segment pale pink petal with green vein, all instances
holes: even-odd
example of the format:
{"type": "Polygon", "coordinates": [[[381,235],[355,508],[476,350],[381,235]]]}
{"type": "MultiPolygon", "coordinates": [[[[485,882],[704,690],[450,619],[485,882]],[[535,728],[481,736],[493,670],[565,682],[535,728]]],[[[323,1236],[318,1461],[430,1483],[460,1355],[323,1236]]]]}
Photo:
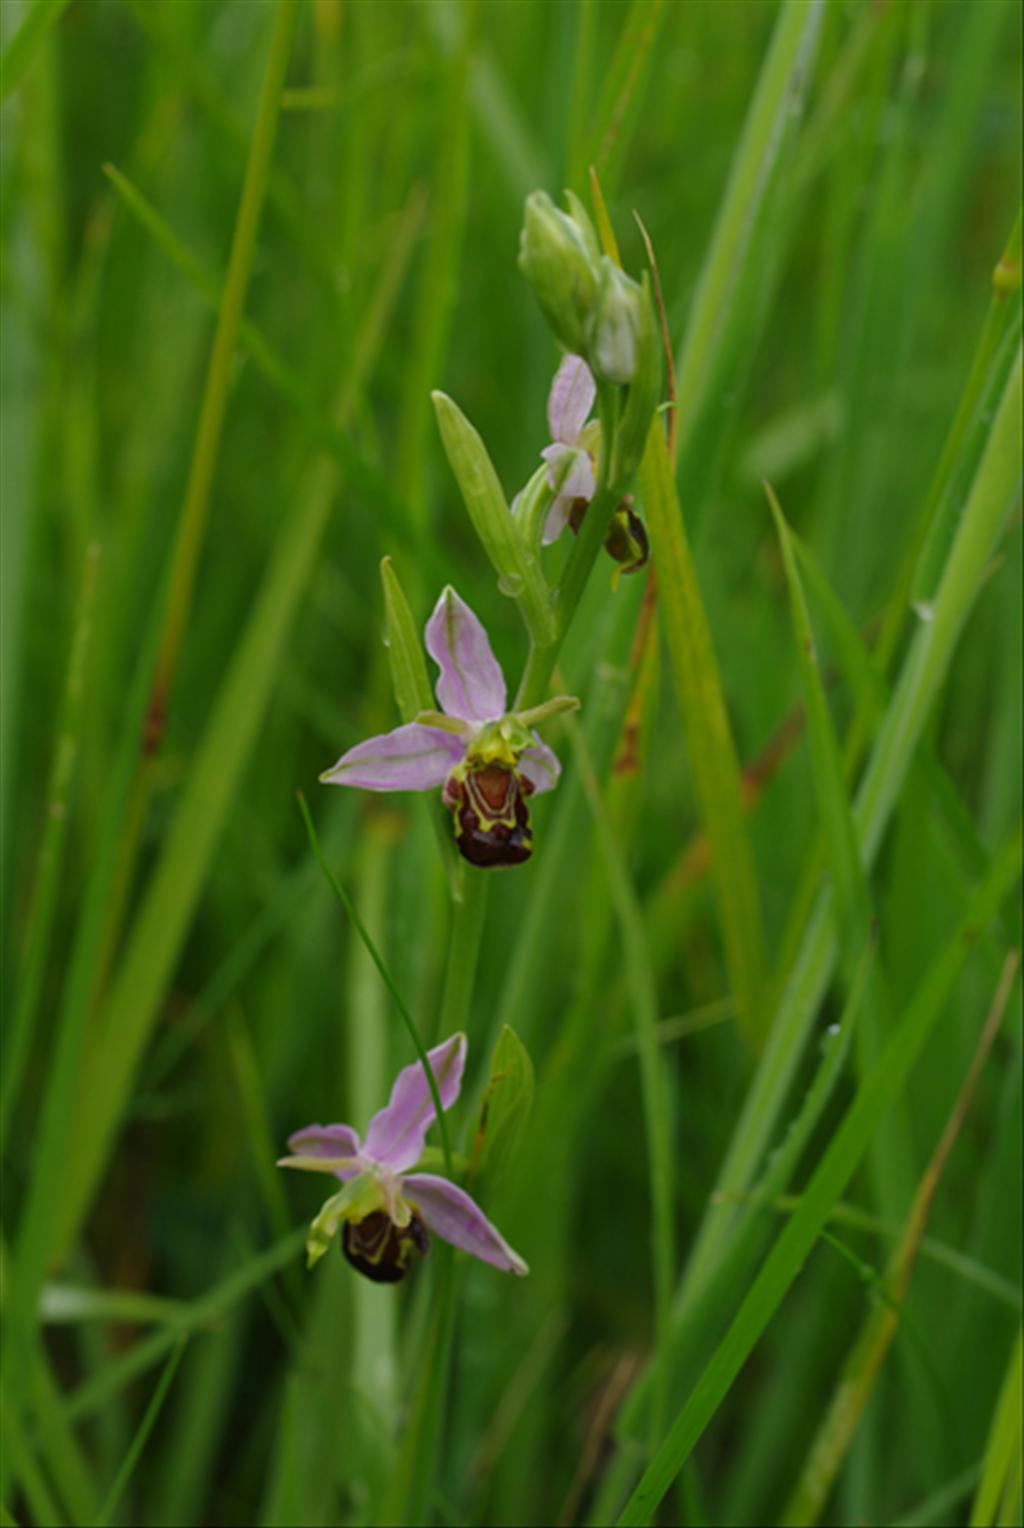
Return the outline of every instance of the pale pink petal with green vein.
{"type": "MultiPolygon", "coordinates": [[[[394,1083],[388,1104],[372,1118],[367,1132],[364,1149],[366,1156],[398,1173],[415,1164],[422,1154],[427,1130],[436,1118],[434,1103],[421,1062],[417,1061],[402,1069],[394,1083]]],[[[443,1108],[447,1110],[459,1095],[466,1056],[466,1036],[459,1032],[427,1053],[443,1108]]]]}
{"type": "Polygon", "coordinates": [[[588,367],[581,357],[568,354],[560,364],[551,385],[548,401],[548,421],[552,441],[574,444],[588,418],[596,396],[596,385],[588,367]]]}
{"type": "Polygon", "coordinates": [[[403,1179],[403,1195],[418,1211],[421,1218],[430,1231],[455,1246],[503,1271],[524,1277],[529,1271],[527,1264],[509,1245],[468,1194],[451,1182],[431,1174],[410,1174],[403,1179]]]}
{"type": "Polygon", "coordinates": [[[463,756],[466,744],[459,737],[441,729],[415,723],[410,723],[361,743],[346,752],[333,767],[319,777],[323,782],[380,791],[412,790],[420,791],[441,786],[452,768],[463,756]]]}
{"type": "MultiPolygon", "coordinates": [[[[287,1142],[290,1152],[297,1157],[315,1157],[329,1159],[357,1158],[360,1148],[359,1136],[350,1126],[343,1124],[332,1124],[327,1126],[311,1125],[290,1135],[287,1142]]],[[[338,1170],[335,1175],[344,1182],[356,1175],[360,1168],[355,1163],[352,1168],[338,1170]]]]}
{"type": "Polygon", "coordinates": [[[447,586],[440,596],[425,629],[425,641],[428,652],[441,669],[435,690],[442,709],[449,715],[476,723],[495,720],[504,715],[506,704],[506,685],[485,630],[479,620],[451,586],[447,586]]]}

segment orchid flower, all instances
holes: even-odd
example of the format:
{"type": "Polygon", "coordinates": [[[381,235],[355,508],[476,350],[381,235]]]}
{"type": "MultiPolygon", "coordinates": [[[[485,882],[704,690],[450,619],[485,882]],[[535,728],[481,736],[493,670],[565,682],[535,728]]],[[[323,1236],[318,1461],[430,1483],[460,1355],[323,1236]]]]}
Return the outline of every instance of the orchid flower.
{"type": "MultiPolygon", "coordinates": [[[[308,1266],[312,1267],[328,1249],[340,1226],[342,1253],[357,1270],[376,1282],[397,1282],[404,1278],[414,1257],[427,1253],[430,1232],[502,1271],[524,1276],[530,1271],[464,1189],[435,1174],[411,1171],[423,1156],[426,1133],[436,1117],[435,1107],[420,1060],[399,1071],[386,1106],[371,1118],[364,1142],[349,1124],[311,1125],[289,1136],[290,1155],[279,1160],[278,1166],[334,1175],[344,1186],[327,1200],[311,1224],[307,1245],[308,1266]]],[[[447,1112],[460,1094],[467,1049],[466,1036],[458,1032],[426,1054],[443,1108],[447,1112]]]]}
{"type": "Polygon", "coordinates": [[[548,465],[548,481],[552,487],[557,487],[560,464],[571,456],[572,463],[549,510],[541,539],[544,545],[552,544],[560,536],[575,506],[579,514],[594,496],[596,485],[593,457],[599,438],[598,421],[587,422],[596,397],[596,383],[586,363],[579,355],[566,355],[562,361],[552,382],[547,407],[551,443],[542,450],[541,455],[548,465]]]}
{"type": "Polygon", "coordinates": [[[425,628],[426,649],[441,670],[435,690],[442,711],[423,711],[414,721],[352,747],[320,779],[327,783],[380,791],[442,789],[442,801],[452,814],[456,841],[462,855],[475,866],[490,867],[523,863],[533,851],[526,797],[553,789],[561,773],[558,759],[533,730],[533,724],[579,704],[573,697],[560,696],[522,713],[508,713],[505,681],[482,624],[450,585],[442,593],[425,628]]]}

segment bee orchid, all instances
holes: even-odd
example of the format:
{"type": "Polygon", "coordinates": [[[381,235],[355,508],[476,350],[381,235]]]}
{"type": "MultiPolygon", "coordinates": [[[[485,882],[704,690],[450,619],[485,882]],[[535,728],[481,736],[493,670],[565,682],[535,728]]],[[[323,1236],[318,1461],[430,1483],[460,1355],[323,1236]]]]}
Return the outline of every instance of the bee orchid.
{"type": "Polygon", "coordinates": [[[435,688],[440,711],[423,711],[416,720],[352,747],[321,778],[322,782],[379,791],[442,789],[442,802],[451,811],[457,845],[468,862],[484,868],[522,863],[533,852],[527,797],[553,789],[561,773],[558,759],[532,728],[557,712],[578,707],[576,699],[560,696],[522,713],[507,712],[506,683],[481,622],[449,585],[442,593],[425,628],[426,649],[441,671],[435,688]]]}
{"type": "MultiPolygon", "coordinates": [[[[430,1232],[501,1271],[525,1277],[528,1265],[511,1248],[468,1193],[447,1179],[430,1173],[412,1171],[423,1156],[426,1134],[437,1115],[421,1061],[402,1068],[395,1080],[387,1105],[372,1117],[363,1142],[349,1124],[311,1125],[288,1137],[290,1155],[277,1162],[282,1167],[333,1175],[344,1186],[327,1200],[311,1224],[307,1245],[308,1266],[312,1267],[327,1250],[340,1228],[342,1253],[356,1269],[375,1282],[395,1283],[404,1278],[414,1260],[428,1251],[430,1232]]],[[[460,1095],[467,1048],[466,1035],[455,1034],[426,1054],[444,1111],[448,1110],[460,1095]]]]}

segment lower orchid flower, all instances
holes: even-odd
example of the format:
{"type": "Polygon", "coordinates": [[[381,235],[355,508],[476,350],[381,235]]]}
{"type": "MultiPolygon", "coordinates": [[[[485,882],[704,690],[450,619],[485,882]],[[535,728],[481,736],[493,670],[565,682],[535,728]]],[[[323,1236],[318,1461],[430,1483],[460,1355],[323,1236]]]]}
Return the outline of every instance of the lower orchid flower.
{"type": "Polygon", "coordinates": [[[320,779],[326,783],[383,791],[442,789],[442,802],[452,812],[456,841],[462,855],[473,865],[488,867],[521,864],[533,852],[527,797],[554,788],[560,773],[560,762],[533,729],[534,724],[580,704],[573,697],[557,697],[520,713],[506,711],[506,684],[481,622],[449,585],[442,593],[425,628],[426,649],[441,671],[435,688],[441,712],[423,711],[414,721],[352,747],[320,779]]]}
{"type": "MultiPolygon", "coordinates": [[[[404,1278],[414,1258],[428,1252],[429,1232],[502,1271],[525,1277],[529,1270],[465,1190],[435,1174],[411,1171],[423,1157],[426,1134],[437,1114],[421,1061],[402,1068],[393,1085],[388,1104],[371,1118],[364,1142],[349,1124],[311,1125],[288,1137],[290,1156],[278,1160],[279,1166],[330,1174],[340,1180],[344,1187],[325,1202],[311,1224],[307,1245],[308,1266],[312,1267],[327,1250],[341,1228],[341,1252],[356,1269],[376,1282],[394,1283],[404,1278]]],[[[446,1112],[460,1095],[467,1045],[465,1034],[455,1034],[426,1054],[443,1108],[446,1112]]]]}

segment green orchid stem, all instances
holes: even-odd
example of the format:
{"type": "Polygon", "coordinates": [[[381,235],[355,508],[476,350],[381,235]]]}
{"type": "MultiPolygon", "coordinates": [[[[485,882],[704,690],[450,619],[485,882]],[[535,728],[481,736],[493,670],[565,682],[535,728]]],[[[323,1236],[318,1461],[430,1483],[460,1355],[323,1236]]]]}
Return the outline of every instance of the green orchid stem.
{"type": "Polygon", "coordinates": [[[423,1069],[434,1107],[443,1151],[446,1176],[453,1177],[452,1157],[443,1107],[436,1080],[428,1060],[427,1053],[414,1021],[385,964],[348,894],[335,876],[323,853],[304,794],[299,790],[297,797],[313,852],[332,890],[344,909],[382,978],[398,1009],[423,1069]]]}
{"type": "MultiPolygon", "coordinates": [[[[384,1502],[378,1523],[419,1525],[428,1521],[441,1444],[441,1430],[452,1367],[459,1277],[450,1246],[436,1247],[437,1274],[424,1354],[393,1482],[384,1502]]],[[[466,865],[462,901],[454,903],[443,997],[437,1037],[469,1030],[472,999],[490,890],[488,873],[466,865]]],[[[449,1178],[453,1175],[450,1158],[445,1164],[449,1178]]]]}
{"type": "Polygon", "coordinates": [[[557,605],[557,627],[555,639],[547,645],[532,644],[515,703],[516,713],[532,709],[547,699],[555,666],[593,565],[607,536],[612,514],[622,495],[616,490],[605,488],[598,490],[590,504],[566,568],[565,576],[559,590],[557,605]]]}
{"type": "Polygon", "coordinates": [[[488,902],[490,884],[487,871],[479,870],[467,865],[462,901],[452,903],[452,921],[444,988],[437,1033],[438,1040],[458,1031],[468,1032],[471,1004],[488,902]]]}

